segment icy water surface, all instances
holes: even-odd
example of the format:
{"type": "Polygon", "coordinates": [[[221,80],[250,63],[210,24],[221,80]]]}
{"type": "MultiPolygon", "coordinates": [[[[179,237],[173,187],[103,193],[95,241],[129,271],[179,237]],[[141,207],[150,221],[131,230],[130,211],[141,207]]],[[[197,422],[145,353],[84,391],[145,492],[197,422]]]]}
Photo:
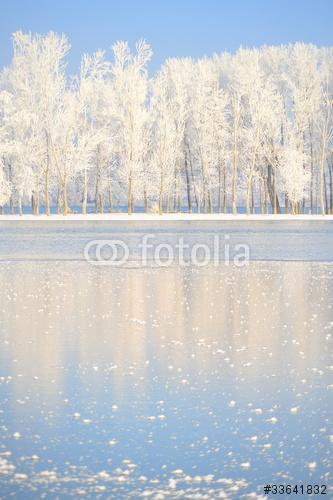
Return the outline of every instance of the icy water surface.
{"type": "Polygon", "coordinates": [[[333,263],[306,262],[250,262],[247,267],[226,266],[198,268],[96,268],[84,262],[1,262],[0,367],[0,497],[5,498],[61,498],[86,496],[90,498],[259,498],[266,483],[331,485],[332,447],[332,397],[333,263]]]}

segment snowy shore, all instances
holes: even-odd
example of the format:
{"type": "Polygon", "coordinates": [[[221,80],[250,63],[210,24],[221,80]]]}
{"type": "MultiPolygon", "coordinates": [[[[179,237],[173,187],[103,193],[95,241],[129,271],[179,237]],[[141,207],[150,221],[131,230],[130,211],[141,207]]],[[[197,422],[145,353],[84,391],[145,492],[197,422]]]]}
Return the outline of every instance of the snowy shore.
{"type": "Polygon", "coordinates": [[[256,214],[252,215],[240,214],[235,215],[231,214],[218,214],[174,213],[160,215],[158,214],[151,214],[135,213],[131,215],[124,213],[113,213],[111,214],[73,214],[65,216],[53,214],[49,216],[43,214],[38,216],[25,214],[21,216],[19,215],[0,215],[0,222],[7,221],[90,221],[153,221],[157,221],[162,223],[166,221],[257,221],[292,221],[296,222],[301,221],[333,221],[333,215],[314,215],[266,214],[256,214]]]}

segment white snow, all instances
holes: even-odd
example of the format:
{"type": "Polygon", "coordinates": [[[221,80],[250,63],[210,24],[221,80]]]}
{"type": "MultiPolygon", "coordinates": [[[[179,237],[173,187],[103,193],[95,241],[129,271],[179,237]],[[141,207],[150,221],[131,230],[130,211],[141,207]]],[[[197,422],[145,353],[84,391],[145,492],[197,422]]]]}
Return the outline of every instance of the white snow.
{"type": "Polygon", "coordinates": [[[302,220],[311,221],[333,221],[333,215],[310,215],[302,214],[298,215],[282,214],[251,214],[253,215],[239,214],[235,215],[231,214],[222,214],[216,213],[212,214],[182,213],[171,213],[162,215],[149,213],[136,213],[129,215],[126,213],[114,213],[110,214],[73,214],[65,216],[61,215],[41,215],[37,216],[25,214],[26,215],[0,215],[0,222],[5,221],[74,221],[82,220],[87,221],[180,221],[196,220],[200,221],[207,220],[219,221],[217,220],[238,221],[258,221],[262,220],[269,221],[298,221],[302,220]]]}

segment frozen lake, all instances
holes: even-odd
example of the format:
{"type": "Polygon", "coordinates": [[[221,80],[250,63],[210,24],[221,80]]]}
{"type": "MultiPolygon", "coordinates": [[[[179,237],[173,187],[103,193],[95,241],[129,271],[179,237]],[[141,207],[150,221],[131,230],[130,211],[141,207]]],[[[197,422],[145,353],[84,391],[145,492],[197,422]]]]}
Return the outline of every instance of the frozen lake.
{"type": "Polygon", "coordinates": [[[224,261],[226,238],[232,256],[237,245],[247,244],[250,249],[250,260],[305,261],[333,261],[333,218],[329,216],[324,218],[306,216],[302,218],[292,217],[288,220],[254,216],[243,219],[233,216],[220,220],[213,216],[208,220],[187,219],[185,214],[183,220],[173,220],[164,216],[161,221],[156,215],[146,220],[132,216],[130,221],[125,217],[116,216],[92,219],[55,218],[50,220],[39,218],[32,220],[24,220],[18,217],[14,221],[7,217],[0,217],[0,260],[41,260],[84,260],[84,247],[92,240],[121,240],[130,248],[129,262],[138,263],[141,255],[139,246],[144,236],[148,234],[152,236],[153,249],[148,250],[148,258],[152,256],[155,248],[160,244],[170,244],[174,246],[182,236],[185,244],[192,246],[196,244],[207,244],[213,250],[215,237],[219,238],[218,258],[224,261]]]}
{"type": "MultiPolygon", "coordinates": [[[[40,222],[18,226],[1,222],[0,263],[0,497],[25,499],[79,497],[85,495],[89,498],[260,498],[265,484],[326,484],[328,499],[332,485],[332,403],[333,261],[332,223],[278,226],[271,232],[267,226],[224,225],[222,230],[230,234],[231,241],[248,242],[253,256],[247,266],[217,265],[159,268],[153,265],[137,266],[135,247],[146,227],[58,224],[49,230],[40,222]],[[108,238],[123,237],[134,251],[134,258],[124,267],[95,267],[83,261],[83,247],[92,238],[108,238]]],[[[209,228],[170,226],[163,232],[153,228],[159,239],[171,241],[180,233],[194,242],[207,240],[222,228],[212,224],[209,228]]]]}

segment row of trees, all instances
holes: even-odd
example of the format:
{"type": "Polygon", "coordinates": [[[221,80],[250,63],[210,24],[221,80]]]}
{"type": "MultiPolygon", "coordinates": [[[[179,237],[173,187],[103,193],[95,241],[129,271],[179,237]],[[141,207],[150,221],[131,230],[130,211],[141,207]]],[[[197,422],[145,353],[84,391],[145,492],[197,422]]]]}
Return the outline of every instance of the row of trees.
{"type": "Polygon", "coordinates": [[[235,54],[225,53],[202,59],[168,59],[152,79],[148,78],[147,65],[152,55],[151,47],[144,40],[137,43],[133,54],[126,42],[116,42],[112,48],[112,60],[108,60],[103,52],[83,56],[79,75],[67,77],[65,61],[69,48],[68,38],[52,33],[42,36],[18,32],[13,35],[13,61],[0,75],[0,206],[21,212],[28,203],[36,215],[41,210],[50,215],[52,205],[65,215],[74,207],[81,206],[83,215],[92,202],[97,212],[118,210],[126,204],[130,215],[139,205],[146,211],[170,212],[183,210],[209,213],[231,211],[235,214],[241,205],[250,213],[259,208],[261,213],[304,212],[333,213],[333,49],[300,43],[292,45],[238,50],[235,54]]]}

